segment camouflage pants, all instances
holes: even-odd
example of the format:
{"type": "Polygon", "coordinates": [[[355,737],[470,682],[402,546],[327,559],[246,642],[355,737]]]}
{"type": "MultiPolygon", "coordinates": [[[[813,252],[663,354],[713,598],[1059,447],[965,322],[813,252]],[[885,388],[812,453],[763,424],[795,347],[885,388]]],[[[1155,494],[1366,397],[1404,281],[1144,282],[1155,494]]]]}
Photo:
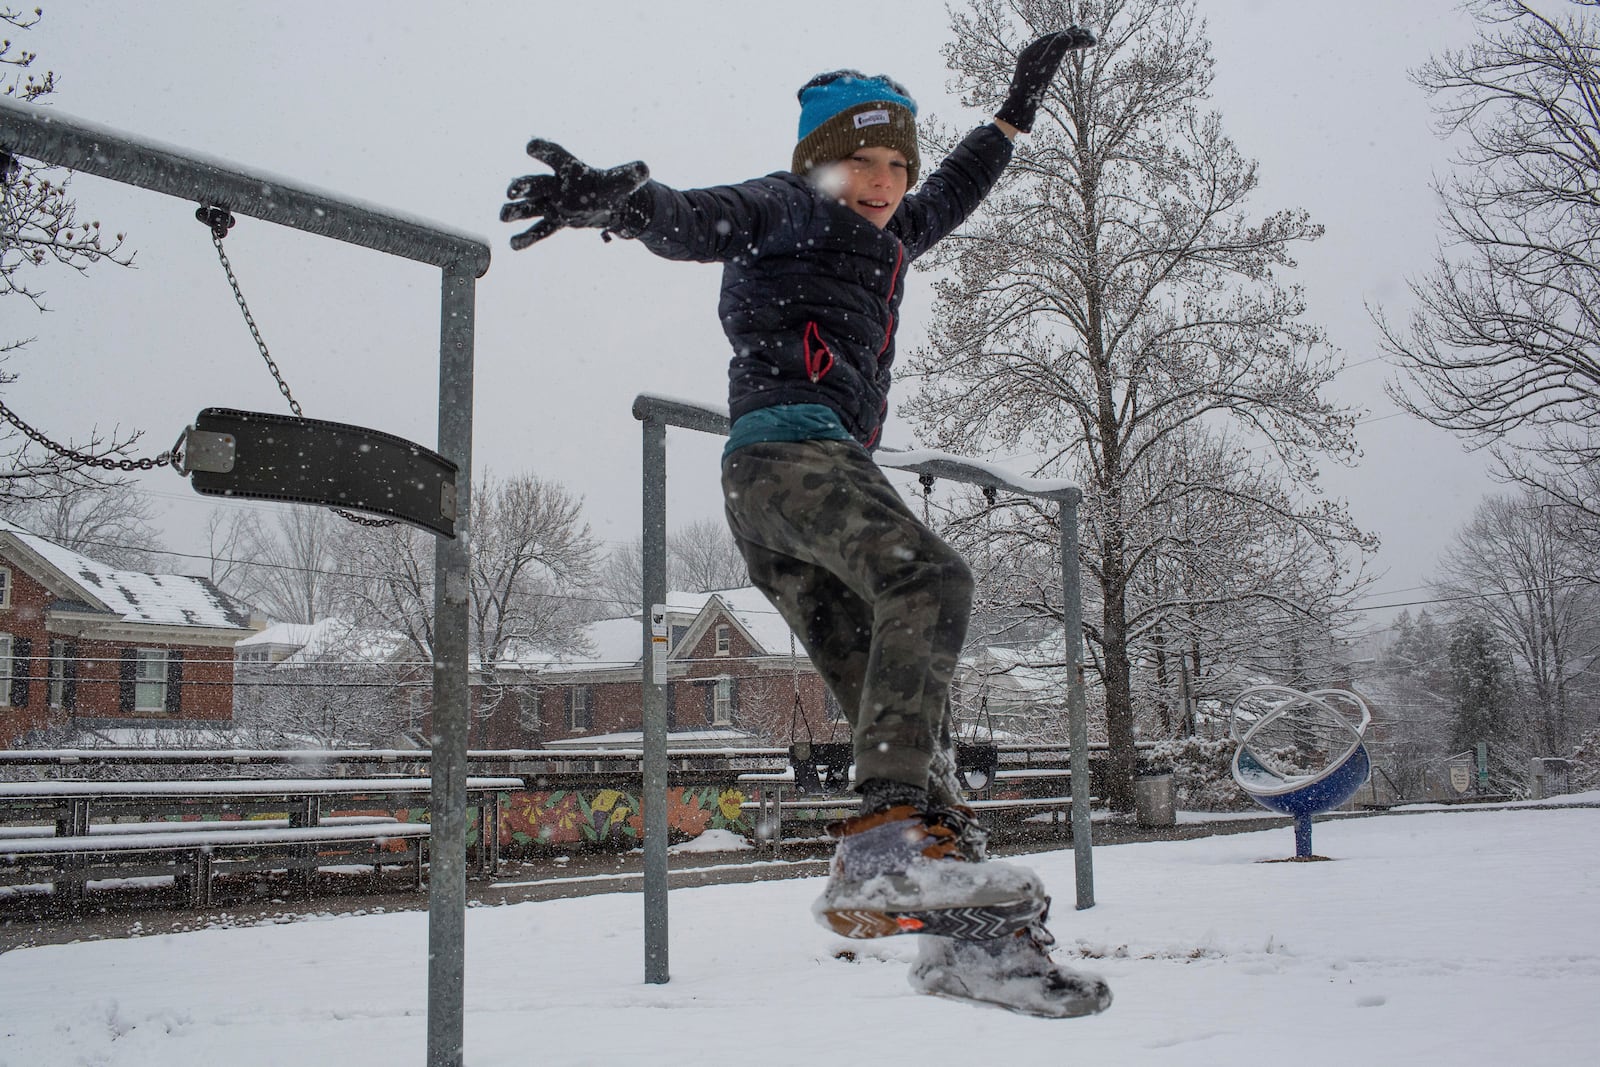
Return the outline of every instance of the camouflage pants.
{"type": "Polygon", "coordinates": [[[971,572],[958,554],[918,520],[865,450],[850,441],[760,442],[737,450],[723,462],[722,479],[728,522],[752,579],[782,615],[841,706],[853,730],[857,783],[877,777],[932,788],[936,803],[950,803],[946,769],[930,778],[930,763],[950,753],[949,686],[967,628],[973,589],[971,572]]]}

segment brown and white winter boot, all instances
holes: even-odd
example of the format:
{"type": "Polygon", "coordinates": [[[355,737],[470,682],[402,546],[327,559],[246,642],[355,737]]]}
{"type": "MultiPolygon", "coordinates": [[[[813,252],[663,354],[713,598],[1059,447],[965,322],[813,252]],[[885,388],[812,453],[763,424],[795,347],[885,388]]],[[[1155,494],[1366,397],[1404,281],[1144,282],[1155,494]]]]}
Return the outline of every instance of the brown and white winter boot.
{"type": "Polygon", "coordinates": [[[1030,869],[1007,863],[969,861],[971,816],[957,809],[922,810],[904,803],[828,825],[827,832],[837,842],[827,885],[812,909],[822,925],[848,938],[873,938],[911,933],[925,933],[967,939],[995,939],[1026,928],[1045,912],[1048,902],[1039,879],[1030,869]]]}

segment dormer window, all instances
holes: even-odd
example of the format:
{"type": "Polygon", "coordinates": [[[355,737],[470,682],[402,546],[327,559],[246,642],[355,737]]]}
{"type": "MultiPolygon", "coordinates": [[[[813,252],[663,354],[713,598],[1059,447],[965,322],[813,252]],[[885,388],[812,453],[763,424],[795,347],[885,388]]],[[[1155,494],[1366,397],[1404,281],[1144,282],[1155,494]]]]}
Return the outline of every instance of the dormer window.
{"type": "Polygon", "coordinates": [[[715,630],[715,656],[727,656],[731,654],[731,627],[726,624],[718,624],[715,630]]]}
{"type": "Polygon", "coordinates": [[[0,566],[0,609],[7,609],[11,607],[12,585],[11,571],[7,568],[0,566]]]}

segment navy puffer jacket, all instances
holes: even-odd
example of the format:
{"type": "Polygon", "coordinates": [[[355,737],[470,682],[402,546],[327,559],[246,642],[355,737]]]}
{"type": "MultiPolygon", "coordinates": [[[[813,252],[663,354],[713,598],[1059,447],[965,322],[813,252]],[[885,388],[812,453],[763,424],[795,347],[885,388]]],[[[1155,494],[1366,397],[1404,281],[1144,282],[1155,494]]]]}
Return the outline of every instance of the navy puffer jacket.
{"type": "Polygon", "coordinates": [[[651,181],[634,195],[637,216],[650,220],[641,226],[619,226],[617,234],[640,239],[652,252],[670,259],[725,263],[718,314],[734,350],[729,372],[729,410],[734,419],[761,407],[818,402],[837,412],[846,430],[869,449],[877,445],[888,406],[897,319],[907,266],[965,220],[987,194],[1011,157],[1012,143],[991,123],[971,132],[901,205],[883,231],[797,175],[783,171],[736,185],[681,191],[651,181]]]}

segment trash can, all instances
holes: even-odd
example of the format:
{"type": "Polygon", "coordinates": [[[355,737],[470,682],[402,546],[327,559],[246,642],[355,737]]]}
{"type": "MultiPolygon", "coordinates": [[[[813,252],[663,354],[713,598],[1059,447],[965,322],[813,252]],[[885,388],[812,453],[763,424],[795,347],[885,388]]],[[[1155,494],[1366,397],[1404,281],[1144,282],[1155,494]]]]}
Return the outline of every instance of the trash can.
{"type": "Polygon", "coordinates": [[[1135,814],[1138,825],[1146,827],[1170,827],[1176,825],[1175,798],[1175,788],[1172,771],[1168,770],[1138,773],[1134,783],[1135,814]]]}

